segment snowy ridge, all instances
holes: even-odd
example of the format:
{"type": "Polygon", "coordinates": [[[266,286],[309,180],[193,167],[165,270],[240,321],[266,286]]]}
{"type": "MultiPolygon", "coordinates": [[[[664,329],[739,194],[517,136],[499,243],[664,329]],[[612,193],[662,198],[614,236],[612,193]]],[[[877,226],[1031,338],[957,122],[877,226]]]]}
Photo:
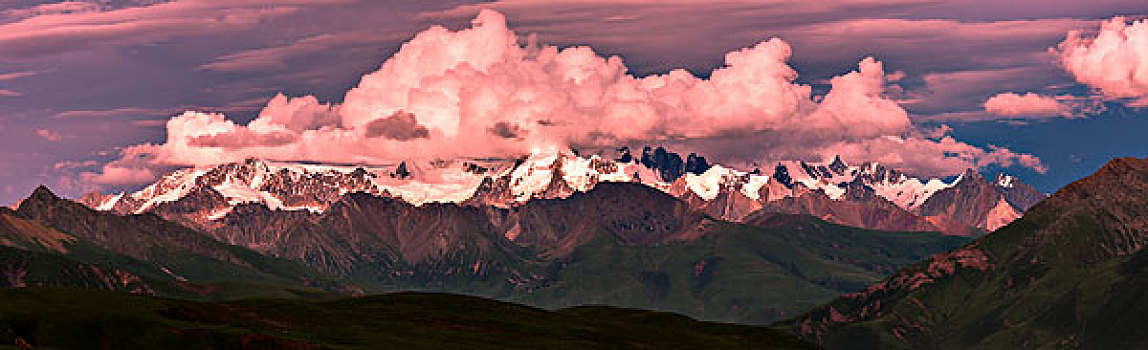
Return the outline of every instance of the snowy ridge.
{"type": "MultiPolygon", "coordinates": [[[[143,204],[133,211],[133,213],[141,213],[145,212],[159,203],[176,201],[183,197],[192,190],[196,179],[206,172],[202,170],[192,169],[182,169],[165,176],[155,183],[138,192],[131,194],[130,198],[143,201],[143,204]]],[[[108,208],[115,207],[124,198],[124,194],[119,194],[115,202],[106,204],[108,208]]]]}
{"type": "Polygon", "coordinates": [[[715,165],[701,174],[688,173],[683,176],[688,189],[701,198],[708,201],[713,200],[719,195],[724,187],[736,188],[743,195],[754,200],[760,200],[760,189],[770,181],[770,177],[726,168],[719,165],[715,165]]]}
{"type": "MultiPolygon", "coordinates": [[[[601,182],[635,182],[681,197],[692,194],[703,202],[722,201],[732,221],[772,201],[819,192],[835,202],[876,195],[912,214],[934,194],[957,185],[968,174],[962,174],[952,181],[915,178],[876,163],[848,164],[838,157],[827,163],[810,163],[799,161],[779,161],[770,172],[737,170],[720,165],[710,165],[690,171],[680,171],[676,178],[666,175],[665,170],[632,157],[616,160],[599,154],[584,156],[566,152],[530,154],[518,159],[503,159],[409,162],[368,167],[271,162],[252,159],[208,168],[186,169],[173,172],[137,192],[85,197],[84,203],[95,209],[125,213],[163,212],[165,203],[178,203],[178,215],[195,215],[194,223],[223,219],[236,206],[247,203],[261,204],[272,210],[323,212],[347,193],[360,192],[401,199],[416,206],[432,202],[512,207],[534,199],[567,197],[575,193],[589,191],[601,182]]],[[[1020,211],[1006,202],[996,203],[989,220],[978,225],[995,228],[1006,224],[1020,215],[1020,211]]],[[[1004,188],[1013,186],[1016,179],[1001,174],[994,185],[1004,188]]]]}
{"type": "Polygon", "coordinates": [[[246,203],[259,203],[272,210],[307,210],[321,213],[334,201],[347,193],[362,192],[385,196],[394,196],[416,205],[431,202],[460,202],[468,198],[483,176],[461,170],[461,164],[440,165],[425,172],[420,180],[395,178],[383,168],[281,163],[251,160],[241,163],[226,164],[210,168],[184,169],[168,174],[140,191],[101,197],[86,204],[97,210],[142,213],[150,211],[163,204],[186,200],[195,189],[210,189],[224,198],[227,208],[213,211],[207,218],[213,220],[224,217],[232,207],[246,203]]]}
{"type": "MultiPolygon", "coordinates": [[[[759,190],[770,182],[781,182],[788,187],[800,186],[810,190],[823,192],[832,199],[839,200],[846,194],[848,184],[858,181],[873,189],[875,193],[902,208],[910,211],[918,207],[936,192],[953,186],[956,182],[947,183],[939,179],[923,180],[907,176],[894,170],[888,170],[876,163],[867,163],[857,166],[849,166],[839,159],[835,159],[831,164],[813,164],[796,161],[781,162],[775,167],[774,174],[770,176],[751,174],[717,166],[700,175],[688,174],[685,177],[690,189],[701,198],[711,200],[717,196],[717,192],[723,184],[729,185],[733,181],[741,181],[741,185],[737,186],[745,196],[759,201],[759,190]]],[[[771,194],[771,200],[791,196],[793,192],[777,194],[771,194]]]]}

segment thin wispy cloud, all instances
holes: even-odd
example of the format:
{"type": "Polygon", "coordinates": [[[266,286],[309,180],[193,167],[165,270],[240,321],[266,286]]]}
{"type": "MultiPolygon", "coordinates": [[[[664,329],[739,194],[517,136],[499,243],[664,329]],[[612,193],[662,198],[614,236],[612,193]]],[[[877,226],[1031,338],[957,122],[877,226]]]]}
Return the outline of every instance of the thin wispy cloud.
{"type": "Polygon", "coordinates": [[[54,4],[38,6],[28,10],[27,17],[15,22],[0,25],[0,56],[23,59],[40,55],[53,54],[119,44],[140,44],[164,40],[180,36],[200,36],[214,33],[243,30],[268,19],[293,13],[305,6],[344,3],[348,0],[241,0],[237,1],[179,0],[142,6],[103,10],[96,8],[80,11],[66,11],[62,8],[81,8],[83,3],[54,4]],[[46,6],[56,10],[44,10],[46,6]]]}

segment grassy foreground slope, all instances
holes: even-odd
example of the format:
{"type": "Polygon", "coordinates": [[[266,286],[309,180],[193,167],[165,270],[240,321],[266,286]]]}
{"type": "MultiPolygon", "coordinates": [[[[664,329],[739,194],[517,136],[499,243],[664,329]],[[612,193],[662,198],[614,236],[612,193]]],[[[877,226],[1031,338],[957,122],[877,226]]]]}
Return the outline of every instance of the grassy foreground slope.
{"type": "Polygon", "coordinates": [[[762,327],[701,322],[675,314],[604,307],[581,307],[550,311],[474,297],[429,293],[405,293],[321,301],[262,299],[221,302],[198,302],[138,296],[97,290],[58,288],[0,289],[0,345],[26,343],[36,348],[155,349],[339,349],[544,348],[555,349],[610,348],[804,349],[814,347],[792,335],[762,327]]]}
{"type": "Polygon", "coordinates": [[[848,294],[785,324],[795,332],[830,349],[1141,349],[1148,348],[1148,299],[1144,298],[1148,290],[1148,238],[1148,159],[1121,158],[1112,160],[1093,175],[1069,184],[1031,209],[1024,217],[966,246],[905,268],[862,292],[848,294]]]}

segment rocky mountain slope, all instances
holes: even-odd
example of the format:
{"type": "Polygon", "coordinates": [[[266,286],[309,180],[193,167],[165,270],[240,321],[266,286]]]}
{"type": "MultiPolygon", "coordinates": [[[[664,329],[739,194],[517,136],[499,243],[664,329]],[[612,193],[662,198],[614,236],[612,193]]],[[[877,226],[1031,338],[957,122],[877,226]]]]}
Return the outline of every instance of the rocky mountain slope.
{"type": "Polygon", "coordinates": [[[54,197],[44,189],[23,202],[20,215],[150,268],[137,274],[149,278],[161,271],[154,286],[167,286],[166,271],[197,284],[214,284],[217,295],[229,289],[218,284],[249,281],[339,292],[339,283],[348,283],[368,293],[408,290],[444,291],[491,297],[547,307],[600,304],[676,311],[704,319],[764,323],[787,317],[846,292],[856,291],[913,260],[966,243],[966,238],[927,233],[898,233],[862,230],[832,224],[807,216],[779,216],[747,226],[715,219],[664,192],[639,183],[605,182],[562,199],[538,199],[507,208],[451,203],[425,203],[417,206],[399,199],[358,192],[345,194],[323,211],[270,209],[259,203],[242,203],[217,220],[213,229],[199,233],[149,213],[124,215],[97,211],[54,197]]]}
{"type": "Polygon", "coordinates": [[[83,205],[60,198],[41,186],[14,211],[0,209],[0,249],[7,257],[2,263],[9,286],[60,285],[82,286],[149,294],[197,298],[225,298],[232,294],[266,295],[297,290],[304,293],[319,294],[324,290],[340,293],[351,293],[354,289],[331,278],[317,273],[302,265],[282,259],[266,256],[245,248],[221,243],[204,234],[151,214],[125,216],[93,210],[83,205]],[[232,284],[224,292],[219,284],[232,284]]]}
{"type": "Polygon", "coordinates": [[[1148,241],[1148,159],[1122,158],[1110,161],[1093,175],[1068,185],[1036,205],[1020,219],[964,247],[938,255],[900,271],[861,292],[849,294],[788,323],[794,332],[833,349],[895,348],[1140,348],[1148,346],[1148,338],[1142,330],[1148,310],[1142,296],[1148,291],[1148,253],[1143,249],[1148,241]]]}
{"type": "Polygon", "coordinates": [[[848,228],[809,218],[764,228],[723,222],[710,217],[664,192],[637,183],[605,182],[586,192],[577,192],[564,199],[537,199],[509,208],[433,202],[416,206],[401,200],[358,193],[347,194],[323,213],[274,212],[258,206],[241,206],[219,220],[221,226],[210,233],[219,240],[247,246],[270,255],[301,262],[316,269],[351,280],[373,292],[396,290],[422,290],[460,292],[553,307],[600,303],[631,307],[670,310],[708,319],[765,323],[790,315],[845,292],[857,290],[914,259],[962,244],[967,239],[927,233],[887,233],[848,228]],[[842,246],[866,252],[851,258],[843,258],[842,246]],[[810,244],[804,237],[819,235],[826,238],[810,244]],[[715,275],[696,269],[708,263],[715,275]],[[757,293],[768,285],[775,292],[757,293]],[[657,295],[675,295],[667,300],[657,295]]]}

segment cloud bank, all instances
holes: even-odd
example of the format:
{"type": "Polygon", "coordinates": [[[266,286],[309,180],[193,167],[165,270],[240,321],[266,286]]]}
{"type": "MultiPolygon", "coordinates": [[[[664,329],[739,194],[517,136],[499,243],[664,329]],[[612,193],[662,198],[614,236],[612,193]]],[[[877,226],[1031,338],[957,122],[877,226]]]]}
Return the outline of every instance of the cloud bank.
{"type": "Polygon", "coordinates": [[[602,57],[588,47],[559,48],[531,43],[522,47],[500,13],[484,9],[473,19],[471,28],[454,31],[436,25],[418,34],[346,94],[342,104],[325,104],[310,96],[294,98],[276,95],[253,121],[243,126],[220,114],[188,111],[167,121],[167,140],[161,144],[143,144],[126,148],[121,159],[105,165],[102,174],[87,174],[94,182],[123,182],[145,178],[158,166],[205,166],[252,157],[276,160],[352,163],[387,163],[403,159],[448,159],[462,157],[507,157],[538,150],[571,147],[609,147],[631,142],[673,142],[721,139],[731,142],[777,139],[766,147],[750,147],[732,158],[750,158],[762,161],[843,155],[854,161],[876,160],[923,173],[948,172],[991,164],[1019,164],[1043,171],[1039,159],[997,147],[979,148],[942,135],[925,135],[910,120],[905,110],[885,94],[890,85],[882,63],[870,57],[860,61],[856,70],[830,79],[831,90],[815,97],[810,86],[796,82],[798,73],[787,64],[793,50],[778,37],[726,54],[724,63],[704,80],[682,69],[644,77],[633,76],[619,56],[602,57]]]}
{"type": "Polygon", "coordinates": [[[1087,36],[1080,31],[1071,31],[1066,38],[1055,50],[1064,69],[1073,75],[1077,81],[1097,89],[1103,97],[1110,99],[1128,99],[1133,106],[1148,106],[1148,20],[1141,20],[1128,23],[1125,17],[1115,17],[1103,24],[1095,37],[1087,36]]]}

